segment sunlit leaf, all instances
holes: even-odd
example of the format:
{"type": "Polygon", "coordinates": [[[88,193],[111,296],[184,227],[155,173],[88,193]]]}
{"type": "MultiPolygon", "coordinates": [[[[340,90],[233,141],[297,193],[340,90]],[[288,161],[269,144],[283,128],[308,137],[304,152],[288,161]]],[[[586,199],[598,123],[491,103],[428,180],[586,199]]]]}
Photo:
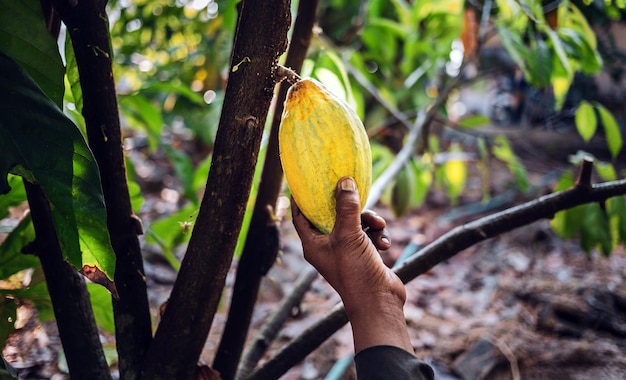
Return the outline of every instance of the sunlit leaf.
{"type": "Polygon", "coordinates": [[[620,129],[618,124],[616,120],[610,111],[600,104],[596,104],[600,117],[605,134],[607,143],[611,154],[613,158],[617,157],[623,146],[623,141],[620,129]]]}
{"type": "Polygon", "coordinates": [[[6,178],[9,171],[20,175],[26,180],[40,185],[51,206],[53,222],[63,253],[71,264],[78,269],[86,265],[97,267],[111,280],[115,266],[115,260],[107,228],[105,207],[97,164],[82,135],[76,127],[17,64],[4,55],[0,53],[0,152],[0,193],[5,193],[9,190],[6,178]]]}
{"type": "Polygon", "coordinates": [[[617,180],[617,173],[613,165],[609,163],[600,161],[595,161],[594,166],[596,171],[602,180],[607,181],[612,181],[617,180]]]}
{"type": "Polygon", "coordinates": [[[111,300],[111,295],[102,287],[92,283],[88,283],[87,286],[94,315],[97,325],[106,331],[113,333],[115,330],[115,325],[111,300]]]}
{"type": "Polygon", "coordinates": [[[457,123],[460,126],[464,128],[474,128],[484,126],[490,124],[490,118],[486,116],[482,115],[473,115],[461,118],[457,123]]]}
{"type": "Polygon", "coordinates": [[[593,107],[589,102],[585,101],[581,101],[575,115],[575,124],[578,132],[584,141],[588,142],[592,138],[596,131],[597,125],[597,120],[595,111],[593,107]]]}

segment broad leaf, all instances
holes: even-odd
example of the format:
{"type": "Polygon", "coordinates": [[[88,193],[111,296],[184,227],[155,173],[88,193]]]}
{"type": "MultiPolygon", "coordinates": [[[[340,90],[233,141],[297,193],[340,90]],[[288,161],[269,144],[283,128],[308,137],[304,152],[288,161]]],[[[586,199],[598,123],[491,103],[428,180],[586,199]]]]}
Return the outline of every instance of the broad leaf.
{"type": "Polygon", "coordinates": [[[596,104],[604,130],[606,138],[610,153],[613,158],[617,157],[622,148],[623,144],[622,136],[620,130],[619,126],[616,120],[611,113],[603,106],[599,104],[596,104]]]}
{"type": "Polygon", "coordinates": [[[596,131],[597,127],[597,120],[594,108],[589,102],[585,101],[581,101],[575,115],[575,124],[578,132],[585,142],[587,142],[592,138],[596,131]]]}
{"type": "Polygon", "coordinates": [[[0,52],[4,53],[20,64],[39,85],[42,89],[54,102],[57,106],[62,107],[64,86],[63,82],[64,68],[55,40],[46,28],[39,0],[0,0],[0,45],[0,52]]]}
{"type": "Polygon", "coordinates": [[[76,127],[42,91],[20,66],[0,52],[0,153],[0,194],[8,193],[9,189],[7,178],[9,172],[20,175],[26,180],[40,185],[51,206],[53,221],[63,253],[70,263],[81,270],[86,266],[98,268],[109,280],[113,278],[115,261],[106,222],[106,213],[98,169],[95,160],[82,135],[76,127]]]}

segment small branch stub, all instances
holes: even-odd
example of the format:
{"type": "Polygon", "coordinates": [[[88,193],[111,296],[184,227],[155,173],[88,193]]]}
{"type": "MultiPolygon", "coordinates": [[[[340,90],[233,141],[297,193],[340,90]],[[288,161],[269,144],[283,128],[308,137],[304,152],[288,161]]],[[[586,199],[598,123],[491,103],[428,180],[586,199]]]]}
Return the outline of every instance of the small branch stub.
{"type": "Polygon", "coordinates": [[[593,168],[593,164],[594,162],[593,157],[589,156],[584,156],[582,160],[577,180],[576,181],[576,187],[591,188],[591,180],[593,168]]]}

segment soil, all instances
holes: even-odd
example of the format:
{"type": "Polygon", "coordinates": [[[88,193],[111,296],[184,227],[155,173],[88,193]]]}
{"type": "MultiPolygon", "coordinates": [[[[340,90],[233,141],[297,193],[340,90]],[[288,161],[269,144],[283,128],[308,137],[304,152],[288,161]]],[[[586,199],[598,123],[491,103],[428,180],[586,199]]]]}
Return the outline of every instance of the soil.
{"type": "MultiPolygon", "coordinates": [[[[432,365],[440,379],[626,379],[626,250],[619,246],[610,257],[584,253],[576,242],[560,240],[551,230],[548,221],[543,220],[469,248],[407,284],[406,317],[416,354],[432,365]]],[[[468,189],[458,203],[466,213],[450,212],[454,209],[443,193],[432,193],[421,207],[398,219],[388,208],[380,204],[374,209],[387,220],[394,246],[382,256],[389,265],[408,252],[426,244],[455,226],[493,212],[480,209],[481,188],[478,180],[471,176],[468,189]]],[[[54,323],[38,324],[35,310],[26,304],[19,308],[18,330],[12,335],[3,351],[4,357],[19,371],[21,379],[68,379],[54,323]]],[[[309,265],[302,259],[300,243],[287,215],[281,224],[282,252],[280,259],[263,282],[250,336],[254,337],[256,332],[283,297],[290,292],[296,277],[309,265]]],[[[550,173],[566,170],[560,149],[535,149],[534,138],[550,145],[543,132],[540,138],[524,130],[518,134],[509,130],[518,152],[529,172],[530,181],[537,185],[533,194],[515,193],[496,208],[503,209],[549,191],[555,182],[550,173]]],[[[322,278],[317,278],[269,350],[268,356],[326,314],[340,299],[322,278]]],[[[350,326],[345,326],[281,379],[323,379],[336,362],[353,354],[350,326]]],[[[155,312],[167,298],[176,274],[154,249],[145,249],[146,269],[151,303],[155,312]]],[[[494,161],[490,170],[491,194],[505,194],[511,187],[512,177],[504,166],[494,161]]],[[[210,364],[227,311],[225,304],[216,317],[202,360],[210,364]]],[[[149,203],[154,209],[167,210],[176,207],[156,185],[149,203]]],[[[347,371],[334,379],[355,379],[354,370],[349,365],[347,371]]],[[[113,338],[104,332],[102,336],[108,351],[112,351],[113,338]]],[[[227,281],[226,296],[234,280],[236,260],[227,281]]],[[[562,136],[552,136],[554,142],[573,141],[562,136]]]]}

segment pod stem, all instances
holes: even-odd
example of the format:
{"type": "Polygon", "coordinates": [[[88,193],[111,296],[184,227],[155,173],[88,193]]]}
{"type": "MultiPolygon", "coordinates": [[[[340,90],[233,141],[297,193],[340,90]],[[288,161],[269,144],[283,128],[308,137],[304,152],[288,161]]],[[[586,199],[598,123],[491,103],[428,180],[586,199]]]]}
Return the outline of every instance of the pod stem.
{"type": "Polygon", "coordinates": [[[281,82],[286,79],[292,85],[300,81],[301,77],[293,70],[289,68],[282,65],[277,65],[274,74],[277,83],[281,82]]]}

